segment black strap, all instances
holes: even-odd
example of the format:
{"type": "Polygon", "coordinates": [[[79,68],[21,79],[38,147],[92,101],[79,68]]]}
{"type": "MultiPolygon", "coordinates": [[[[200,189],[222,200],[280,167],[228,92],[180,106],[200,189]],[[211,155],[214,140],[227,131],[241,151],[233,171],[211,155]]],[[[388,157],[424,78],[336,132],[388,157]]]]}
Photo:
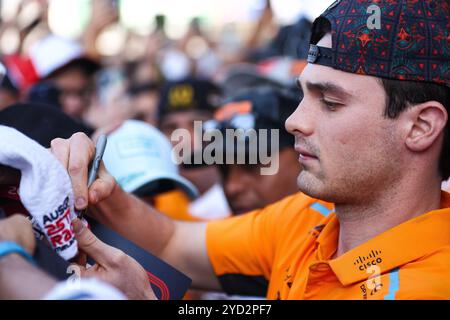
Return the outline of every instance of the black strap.
{"type": "Polygon", "coordinates": [[[318,46],[313,44],[310,44],[310,49],[309,49],[307,61],[310,63],[318,64],[331,67],[333,66],[333,53],[332,49],[318,46]]]}

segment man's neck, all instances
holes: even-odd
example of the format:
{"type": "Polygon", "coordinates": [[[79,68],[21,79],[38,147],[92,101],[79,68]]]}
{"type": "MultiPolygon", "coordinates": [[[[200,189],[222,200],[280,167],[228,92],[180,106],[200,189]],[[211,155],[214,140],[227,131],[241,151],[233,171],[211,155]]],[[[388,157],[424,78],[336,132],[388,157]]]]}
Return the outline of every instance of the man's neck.
{"type": "Polygon", "coordinates": [[[390,188],[388,192],[383,193],[373,201],[369,203],[357,204],[336,204],[335,210],[339,220],[340,226],[338,245],[337,251],[334,257],[338,257],[384,232],[411,219],[433,210],[439,209],[441,205],[441,198],[440,183],[431,182],[423,185],[405,183],[394,189],[390,188]]]}

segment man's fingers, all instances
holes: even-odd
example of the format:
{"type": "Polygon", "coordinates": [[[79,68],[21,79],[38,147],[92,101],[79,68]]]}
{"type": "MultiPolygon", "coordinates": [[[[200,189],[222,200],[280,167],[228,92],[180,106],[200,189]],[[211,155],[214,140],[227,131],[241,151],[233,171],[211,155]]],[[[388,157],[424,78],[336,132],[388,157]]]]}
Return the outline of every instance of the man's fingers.
{"type": "Polygon", "coordinates": [[[89,190],[89,203],[96,204],[110,196],[114,189],[116,185],[116,181],[113,176],[108,173],[105,167],[102,161],[99,168],[98,177],[99,179],[95,180],[89,190]]]}
{"type": "Polygon", "coordinates": [[[70,176],[75,199],[75,208],[79,210],[85,209],[89,202],[95,204],[109,196],[114,188],[115,184],[114,178],[108,174],[103,164],[101,164],[99,176],[102,179],[95,181],[91,189],[93,191],[88,191],[87,183],[89,166],[95,153],[95,147],[92,141],[83,133],[76,133],[69,140],[59,139],[54,139],[51,144],[51,151],[67,170],[70,176]]]}
{"type": "Polygon", "coordinates": [[[71,258],[71,262],[77,265],[84,266],[88,265],[87,264],[87,257],[86,253],[81,250],[80,249],[78,253],[72,260],[71,258]]]}
{"type": "Polygon", "coordinates": [[[83,133],[75,133],[70,139],[70,148],[69,159],[67,167],[72,183],[75,199],[75,206],[77,210],[85,209],[88,203],[88,188],[87,184],[88,174],[88,168],[92,158],[93,158],[95,152],[95,148],[91,140],[83,133]]]}
{"type": "Polygon", "coordinates": [[[65,140],[60,138],[56,138],[51,141],[51,144],[50,149],[52,153],[58,160],[63,166],[65,168],[67,168],[68,163],[69,159],[69,148],[70,144],[68,140],[65,140]]]}
{"type": "Polygon", "coordinates": [[[86,253],[90,257],[99,264],[103,266],[103,267],[114,266],[118,255],[121,255],[121,251],[110,246],[104,243],[100,240],[78,219],[73,219],[72,224],[76,239],[78,243],[79,249],[86,253]]]}
{"type": "Polygon", "coordinates": [[[89,278],[90,277],[94,277],[98,278],[107,282],[107,279],[103,278],[105,273],[99,271],[104,271],[106,270],[102,270],[99,264],[94,264],[96,265],[91,266],[88,268],[84,268],[81,273],[81,276],[89,278]]]}

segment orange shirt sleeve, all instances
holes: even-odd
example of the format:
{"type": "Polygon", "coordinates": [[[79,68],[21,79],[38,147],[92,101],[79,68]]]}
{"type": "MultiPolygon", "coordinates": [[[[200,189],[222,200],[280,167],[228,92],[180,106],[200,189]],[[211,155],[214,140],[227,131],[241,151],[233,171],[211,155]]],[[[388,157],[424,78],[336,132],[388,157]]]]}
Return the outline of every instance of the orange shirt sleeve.
{"type": "Polygon", "coordinates": [[[311,202],[309,197],[302,194],[297,194],[265,208],[248,213],[240,216],[218,221],[209,222],[207,228],[206,242],[208,254],[214,270],[219,279],[224,291],[230,294],[240,294],[258,296],[265,296],[277,249],[277,243],[280,239],[279,235],[286,230],[285,226],[291,222],[289,217],[293,217],[311,202]]]}

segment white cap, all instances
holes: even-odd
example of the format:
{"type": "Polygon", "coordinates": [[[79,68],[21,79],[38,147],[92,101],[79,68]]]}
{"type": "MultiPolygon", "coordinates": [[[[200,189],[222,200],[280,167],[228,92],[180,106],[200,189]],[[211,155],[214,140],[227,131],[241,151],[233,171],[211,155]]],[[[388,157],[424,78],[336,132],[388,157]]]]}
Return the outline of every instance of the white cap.
{"type": "Polygon", "coordinates": [[[127,120],[121,127],[108,136],[108,143],[103,157],[104,163],[107,169],[116,179],[121,187],[127,192],[133,193],[148,186],[153,183],[157,183],[163,181],[172,183],[173,186],[181,188],[191,198],[196,198],[198,195],[198,191],[192,183],[179,175],[177,166],[172,160],[172,147],[170,141],[159,131],[155,128],[144,122],[135,120],[127,120]]]}
{"type": "Polygon", "coordinates": [[[85,57],[85,53],[82,46],[78,42],[52,34],[47,36],[31,47],[30,52],[30,57],[39,78],[45,78],[55,71],[78,59],[83,59],[90,60],[85,57]]]}

